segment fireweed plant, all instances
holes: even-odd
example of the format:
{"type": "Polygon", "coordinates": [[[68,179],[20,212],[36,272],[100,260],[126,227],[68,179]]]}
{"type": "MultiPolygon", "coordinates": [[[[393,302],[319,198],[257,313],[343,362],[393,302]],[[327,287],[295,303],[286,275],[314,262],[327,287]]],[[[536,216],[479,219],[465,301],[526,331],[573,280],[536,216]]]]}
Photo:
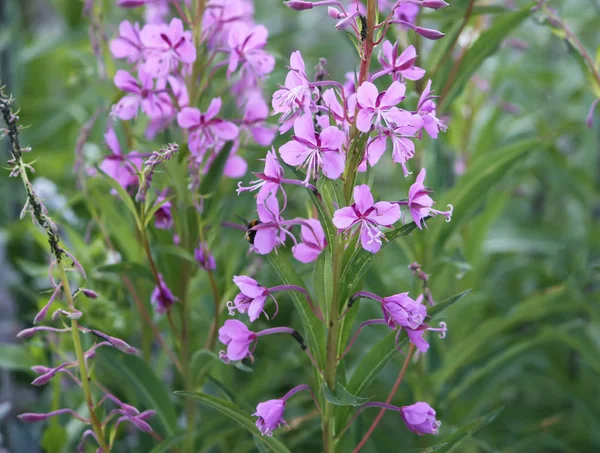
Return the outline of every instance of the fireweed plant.
{"type": "Polygon", "coordinates": [[[18,116],[11,108],[12,100],[2,89],[0,93],[0,109],[7,127],[2,133],[9,137],[11,158],[8,163],[11,167],[10,176],[21,178],[27,197],[20,217],[30,214],[33,222],[45,231],[53,258],[48,270],[51,293],[48,301],[33,319],[33,327],[27,328],[18,333],[18,338],[28,338],[49,333],[71,335],[74,357],[70,353],[65,357],[61,354],[57,359],[63,363],[53,367],[35,366],[31,368],[38,376],[31,384],[35,386],[45,386],[58,374],[63,375],[81,389],[88,413],[83,415],[69,408],[63,408],[44,413],[24,413],[18,416],[22,421],[29,422],[43,421],[66,413],[88,426],[83,432],[78,451],[84,451],[84,443],[89,436],[95,441],[100,452],[108,452],[112,447],[120,424],[130,423],[143,432],[154,433],[149,421],[155,414],[154,410],[140,411],[135,407],[120,400],[92,376],[91,365],[98,349],[102,347],[113,347],[126,354],[138,354],[137,350],[124,341],[80,324],[79,321],[85,314],[76,307],[80,298],[96,299],[98,296],[93,290],[80,286],[86,280],[86,273],[75,257],[61,246],[58,226],[49,216],[48,211],[34,190],[27,173],[34,172],[32,164],[26,163],[23,157],[32,148],[20,146],[18,116]],[[88,337],[90,344],[85,351],[83,337],[88,337]],[[66,301],[66,308],[57,307],[60,300],[66,301]],[[104,419],[97,416],[100,408],[104,409],[104,419]],[[52,309],[51,320],[47,319],[52,309]],[[96,394],[102,395],[96,400],[96,394]]]}
{"type": "MultiPolygon", "coordinates": [[[[437,434],[440,425],[435,410],[424,401],[397,407],[382,401],[361,404],[346,426],[340,425],[340,413],[334,407],[340,395],[349,393],[337,383],[338,367],[364,327],[381,323],[396,332],[396,347],[406,358],[397,387],[415,351],[423,354],[428,350],[427,331],[436,331],[442,339],[446,333],[445,322],[436,327],[430,325],[423,294],[413,299],[407,292],[383,296],[360,290],[361,284],[349,284],[355,271],[364,274],[360,266],[373,260],[382,247],[396,236],[425,228],[427,218],[440,215],[451,221],[452,205],[445,211],[434,209],[430,190],[425,186],[426,170],[421,168],[407,194],[391,201],[377,201],[370,185],[358,183],[357,174],[377,165],[391,143],[393,162],[401,165],[403,177],[411,177],[410,160],[415,156],[415,145],[425,132],[434,138],[447,127],[436,115],[435,97],[428,81],[415,106],[404,105],[408,82],[423,79],[426,72],[414,64],[417,56],[413,45],[401,50],[400,44],[386,40],[386,33],[391,24],[400,24],[429,39],[442,38],[442,32],[422,28],[397,17],[398,9],[405,5],[438,9],[447,5],[444,1],[403,2],[387,5],[387,15],[378,22],[378,4],[368,1],[366,9],[358,2],[346,8],[337,1],[288,1],[286,5],[297,12],[322,6],[337,22],[336,27],[349,33],[356,44],[361,67],[355,79],[343,84],[329,78],[323,62],[318,63],[314,76],[308,72],[300,51],[292,52],[285,81],[273,95],[271,105],[279,123],[279,133],[287,136],[287,143],[266,153],[264,168],[249,185],[239,184],[238,192],[256,192],[258,222],[250,226],[248,233],[255,253],[272,256],[282,248],[291,246],[292,256],[302,263],[316,263],[331,269],[332,298],[313,303],[306,289],[290,283],[269,288],[246,276],[235,276],[234,281],[241,292],[228,305],[230,315],[243,314],[252,322],[262,315],[269,320],[276,316],[279,307],[273,293],[280,291],[302,292],[311,311],[306,316],[312,329],[322,329],[325,344],[305,344],[297,332],[283,326],[255,332],[238,320],[227,320],[219,330],[219,340],[227,347],[219,353],[225,362],[253,359],[259,337],[277,334],[291,334],[309,356],[319,378],[325,397],[320,405],[307,384],[299,384],[281,398],[260,403],[255,410],[256,426],[263,435],[271,436],[278,427],[285,425],[284,415],[287,400],[298,391],[310,390],[322,419],[324,451],[333,452],[341,436],[363,409],[374,407],[398,412],[409,430],[419,435],[437,434]],[[312,195],[315,217],[285,220],[284,216],[291,184],[305,187],[312,195]],[[383,317],[361,323],[348,341],[355,314],[354,301],[363,298],[380,304],[383,317]],[[284,165],[291,167],[297,180],[284,179],[284,165]],[[371,68],[371,58],[378,47],[380,68],[371,68]],[[410,346],[403,350],[401,334],[407,335],[410,346]],[[299,227],[300,240],[291,231],[299,227]]],[[[379,416],[354,451],[360,450],[377,424],[379,416]]],[[[427,276],[416,263],[410,267],[425,283],[427,276]]],[[[433,305],[431,293],[426,286],[426,301],[433,305]]]]}
{"type": "MultiPolygon", "coordinates": [[[[190,344],[189,257],[209,279],[216,313],[204,349],[217,350],[221,361],[246,366],[260,357],[260,344],[286,334],[298,343],[313,367],[316,385],[299,383],[280,398],[258,403],[254,415],[257,432],[267,437],[283,425],[287,401],[304,390],[312,396],[321,419],[324,451],[335,452],[343,434],[364,409],[379,408],[380,413],[354,451],[361,450],[386,410],[398,412],[407,428],[418,435],[437,434],[440,423],[428,402],[410,401],[400,407],[389,404],[414,356],[428,352],[430,334],[446,335],[446,324],[433,325],[430,317],[436,308],[425,273],[416,262],[409,267],[423,283],[423,294],[375,294],[362,289],[366,271],[383,247],[399,236],[421,233],[437,215],[450,222],[453,208],[435,209],[425,172],[414,158],[424,133],[435,139],[447,126],[436,114],[436,97],[423,69],[417,66],[415,46],[403,46],[386,35],[391,27],[400,27],[425,39],[438,40],[444,33],[416,25],[415,17],[421,8],[440,9],[448,5],[442,0],[340,2],[333,0],[284,2],[293,11],[321,8],[355,44],[360,69],[341,82],[330,79],[324,59],[315,63],[315,71],[308,70],[300,50],[290,54],[287,75],[274,93],[265,93],[263,83],[276,66],[276,59],[267,49],[269,30],[254,21],[251,0],[117,0],[116,4],[132,15],[118,24],[109,40],[93,44],[96,56],[119,92],[109,111],[97,111],[82,132],[82,143],[96,120],[105,116],[105,155],[96,163],[76,162],[84,192],[87,179],[105,178],[133,216],[138,240],[152,275],[151,314],[128,277],[122,277],[143,321],[179,375],[186,401],[184,423],[190,435],[196,424],[195,398],[207,403],[207,394],[193,392],[205,376],[194,376],[190,363],[194,347],[190,344]],[[397,353],[404,356],[404,364],[387,402],[375,402],[351,394],[339,382],[338,371],[364,327],[380,324],[394,333],[397,353]],[[283,280],[270,287],[248,275],[232,276],[240,294],[223,305],[215,277],[217,264],[206,237],[209,229],[233,227],[250,243],[250,253],[266,257],[283,280]],[[207,205],[213,203],[209,180],[216,174],[240,180],[249,167],[241,152],[252,143],[265,151],[264,166],[250,182],[239,182],[237,195],[256,194],[256,219],[242,225],[232,221],[207,226],[207,205]],[[190,251],[182,271],[182,287],[170,286],[152,248],[151,228],[169,232],[175,245],[190,251]],[[376,175],[377,164],[390,158],[412,182],[409,191],[380,202],[366,175],[376,175]],[[222,309],[251,323],[261,318],[270,322],[278,315],[280,293],[291,296],[302,321],[303,333],[283,326],[257,330],[238,319],[221,320],[222,309]],[[293,275],[292,259],[325,272],[328,277],[313,295],[293,275]],[[173,161],[188,166],[187,198],[163,183],[173,161]],[[305,219],[288,214],[288,200],[297,191],[306,191],[312,203],[312,215],[305,219]],[[355,324],[359,299],[381,306],[381,317],[355,324]],[[165,135],[177,141],[149,153],[147,143],[165,135]],[[156,323],[165,318],[173,347],[156,323]],[[406,99],[413,86],[422,88],[415,103],[406,99]],[[277,148],[272,145],[278,134],[285,143],[277,148]],[[268,122],[269,116],[277,117],[278,127],[268,122]],[[145,7],[143,16],[136,15],[138,7],[145,7]],[[353,417],[347,408],[357,407],[353,417]]],[[[75,258],[59,245],[58,230],[31,186],[18,137],[17,117],[10,109],[10,99],[2,95],[1,106],[11,144],[11,175],[22,177],[28,197],[24,212],[31,212],[36,223],[46,231],[54,258],[49,268],[52,298],[20,338],[48,332],[72,334],[75,356],[55,368],[37,367],[35,385],[43,385],[61,372],[81,387],[89,414],[83,416],[68,408],[44,414],[22,414],[21,419],[32,423],[67,412],[91,427],[82,434],[95,440],[100,451],[112,450],[119,425],[128,421],[141,431],[150,432],[153,410],[141,412],[117,398],[95,379],[89,365],[99,347],[108,346],[132,355],[138,352],[125,342],[79,324],[83,313],[75,307],[78,297],[94,298],[94,291],[74,288],[85,280],[85,273],[75,258]],[[66,308],[57,309],[52,318],[60,327],[38,325],[57,300],[66,299],[66,308]],[[99,406],[108,406],[104,420],[98,419],[99,406]],[[84,352],[82,337],[94,343],[84,352]]],[[[100,5],[88,0],[85,11],[98,27],[100,5]]],[[[185,439],[185,451],[195,451],[193,435],[185,439]]]]}

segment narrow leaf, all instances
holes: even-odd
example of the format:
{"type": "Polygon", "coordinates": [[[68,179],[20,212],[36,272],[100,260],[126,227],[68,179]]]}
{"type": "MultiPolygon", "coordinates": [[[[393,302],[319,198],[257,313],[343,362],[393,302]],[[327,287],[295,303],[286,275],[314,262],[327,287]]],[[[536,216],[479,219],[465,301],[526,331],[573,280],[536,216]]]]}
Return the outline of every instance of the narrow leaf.
{"type": "Polygon", "coordinates": [[[272,451],[278,453],[289,453],[289,451],[280,441],[273,437],[259,435],[259,433],[255,425],[255,420],[248,414],[244,412],[235,404],[226,400],[212,396],[199,392],[175,392],[177,395],[196,400],[219,411],[245,428],[251,433],[256,440],[272,451]]]}
{"type": "Polygon", "coordinates": [[[335,405],[340,406],[359,406],[369,401],[372,398],[366,398],[357,396],[352,394],[345,389],[341,384],[337,383],[335,391],[333,391],[329,388],[325,382],[322,385],[322,390],[325,397],[328,401],[335,405]]]}

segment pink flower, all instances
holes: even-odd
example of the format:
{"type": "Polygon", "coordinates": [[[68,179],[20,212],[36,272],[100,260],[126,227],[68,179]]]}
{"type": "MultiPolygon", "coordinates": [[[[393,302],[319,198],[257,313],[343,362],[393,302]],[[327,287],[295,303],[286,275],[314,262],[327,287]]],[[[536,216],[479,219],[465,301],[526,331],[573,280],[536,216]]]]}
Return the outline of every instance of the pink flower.
{"type": "Polygon", "coordinates": [[[183,30],[183,24],[180,19],[174,18],[169,25],[163,24],[151,24],[145,25],[140,34],[141,41],[148,50],[146,62],[144,66],[146,71],[153,77],[165,77],[176,69],[179,62],[186,64],[192,64],[196,59],[196,49],[193,42],[192,32],[183,30]]]}
{"type": "Polygon", "coordinates": [[[156,201],[156,204],[161,204],[154,214],[155,220],[155,224],[156,228],[161,229],[171,229],[174,223],[174,220],[171,211],[172,205],[170,201],[165,201],[165,193],[159,195],[156,201]]]}
{"type": "Polygon", "coordinates": [[[159,283],[154,289],[151,295],[151,302],[155,309],[158,314],[162,314],[166,312],[178,299],[175,297],[167,286],[163,278],[162,274],[158,274],[159,283]]]}
{"type": "Polygon", "coordinates": [[[303,263],[308,263],[316,261],[320,254],[327,245],[327,243],[323,229],[318,219],[306,219],[301,226],[301,234],[302,242],[292,247],[293,256],[299,261],[303,263]]]}
{"type": "Polygon", "coordinates": [[[381,202],[375,203],[370,189],[368,185],[359,185],[354,188],[354,205],[336,210],[333,217],[333,223],[338,229],[347,231],[357,226],[360,231],[360,236],[362,247],[373,254],[380,250],[383,234],[380,230],[380,226],[391,227],[392,224],[399,220],[401,215],[398,204],[386,202],[381,202]]]}
{"type": "Polygon", "coordinates": [[[109,42],[110,50],[114,58],[121,59],[127,59],[127,63],[136,63],[142,58],[143,46],[141,42],[139,25],[138,23],[132,24],[128,21],[122,21],[119,26],[119,36],[109,42]]]}
{"type": "Polygon", "coordinates": [[[402,328],[417,329],[424,321],[427,314],[425,305],[422,304],[423,295],[419,296],[416,301],[409,297],[407,292],[382,298],[382,308],[385,320],[389,327],[393,329],[398,327],[402,328]]]}
{"type": "Polygon", "coordinates": [[[270,146],[276,135],[276,128],[272,125],[267,124],[266,121],[269,115],[269,109],[267,104],[259,92],[253,92],[248,98],[245,105],[244,115],[240,129],[249,131],[256,143],[262,146],[270,146]]]}
{"type": "Polygon", "coordinates": [[[246,73],[254,78],[261,79],[266,75],[273,71],[275,64],[275,58],[269,53],[263,50],[267,42],[268,34],[268,30],[262,25],[251,27],[243,23],[231,29],[228,41],[229,48],[231,49],[230,53],[228,69],[228,76],[235,72],[240,64],[242,64],[242,72],[246,73]]]}
{"type": "Polygon", "coordinates": [[[434,202],[430,196],[431,190],[426,188],[423,184],[426,174],[426,170],[424,167],[419,174],[414,184],[410,186],[408,197],[408,202],[407,204],[414,221],[421,230],[423,225],[425,225],[424,218],[431,215],[444,215],[448,223],[451,219],[453,209],[452,205],[448,205],[449,210],[444,212],[432,209],[434,202]]]}
{"type": "Polygon", "coordinates": [[[123,155],[116,135],[113,128],[109,128],[104,136],[107,145],[112,153],[104,158],[99,167],[102,171],[119,183],[125,189],[137,185],[139,180],[137,174],[142,165],[143,159],[137,153],[133,152],[127,155],[123,155]]]}
{"type": "Polygon", "coordinates": [[[194,251],[194,256],[199,265],[204,269],[212,271],[216,270],[216,261],[213,255],[209,251],[206,243],[200,242],[198,247],[194,251]]]}
{"type": "Polygon", "coordinates": [[[225,46],[231,30],[241,25],[251,25],[253,21],[254,7],[253,3],[246,0],[210,0],[207,4],[205,12],[202,19],[203,41],[206,40],[210,48],[214,48],[220,46],[225,46]]]}
{"type": "Polygon", "coordinates": [[[332,126],[328,127],[319,133],[315,132],[313,121],[311,115],[304,115],[296,120],[294,124],[294,134],[292,140],[280,147],[279,151],[283,161],[290,165],[306,167],[306,183],[311,178],[316,178],[319,167],[329,179],[338,179],[344,171],[345,159],[342,148],[346,135],[336,127],[332,126]]]}
{"type": "Polygon", "coordinates": [[[278,428],[278,427],[286,424],[283,417],[286,401],[283,399],[273,399],[258,404],[255,412],[252,416],[259,416],[258,420],[256,421],[256,425],[262,435],[272,436],[272,431],[278,428]]]}
{"type": "Polygon", "coordinates": [[[382,46],[382,50],[379,57],[379,61],[384,70],[373,76],[373,80],[379,75],[391,73],[394,81],[404,77],[409,80],[420,80],[425,74],[425,70],[421,68],[414,66],[417,56],[414,46],[410,45],[398,56],[399,46],[399,41],[392,45],[387,39],[382,46]]]}
{"type": "Polygon", "coordinates": [[[167,117],[173,114],[173,108],[170,97],[165,90],[155,90],[153,80],[147,73],[140,69],[138,73],[139,82],[125,70],[118,70],[114,78],[115,85],[121,90],[129,94],[125,96],[112,108],[111,115],[123,120],[130,120],[136,117],[140,108],[146,115],[152,119],[162,118],[167,117]]]}
{"type": "Polygon", "coordinates": [[[441,424],[442,423],[436,420],[436,411],[428,404],[424,402],[418,402],[410,406],[403,406],[401,409],[401,415],[408,429],[419,435],[430,434],[436,435],[441,424]]]}
{"type": "Polygon", "coordinates": [[[257,204],[257,211],[260,222],[255,228],[256,233],[254,237],[253,246],[257,253],[264,255],[269,253],[278,246],[284,243],[287,232],[280,223],[284,221],[280,214],[279,204],[276,197],[272,196],[268,196],[263,203],[257,204]]]}
{"type": "Polygon", "coordinates": [[[416,21],[416,18],[420,10],[419,6],[414,4],[406,3],[405,4],[401,4],[395,9],[394,14],[397,19],[405,21],[413,25],[416,21]]]}
{"type": "Polygon", "coordinates": [[[357,95],[357,99],[359,111],[357,116],[356,123],[358,129],[363,132],[368,132],[373,124],[377,127],[383,126],[390,127],[400,121],[401,121],[400,112],[396,105],[404,99],[405,89],[405,85],[395,80],[386,91],[379,93],[375,85],[370,82],[365,82],[358,88],[357,95]]]}
{"type": "Polygon", "coordinates": [[[198,109],[187,107],[183,108],[177,117],[178,123],[180,127],[189,131],[189,145],[192,152],[203,154],[207,147],[213,147],[217,145],[219,141],[226,141],[235,139],[238,135],[238,128],[235,124],[216,117],[220,110],[222,102],[220,98],[213,98],[205,114],[198,109]]]}
{"type": "Polygon", "coordinates": [[[239,320],[227,320],[219,330],[219,341],[220,341],[227,346],[227,352],[220,353],[220,357],[225,361],[238,361],[250,356],[252,356],[250,349],[251,344],[255,341],[257,337],[255,333],[251,331],[239,320]]]}
{"type": "Polygon", "coordinates": [[[448,128],[447,127],[444,122],[436,117],[436,106],[433,100],[432,100],[434,96],[431,95],[431,80],[429,80],[423,92],[420,97],[418,104],[417,113],[423,118],[423,126],[425,130],[433,139],[437,139],[439,130],[444,131],[448,128]]]}
{"type": "Polygon", "coordinates": [[[291,54],[290,59],[289,73],[286,77],[285,84],[280,90],[275,91],[272,100],[272,107],[276,113],[282,114],[279,121],[281,123],[280,132],[283,133],[290,129],[294,123],[295,119],[304,114],[316,111],[316,106],[313,96],[318,96],[318,91],[316,87],[312,87],[307,77],[305,69],[305,65],[300,52],[296,51],[291,54]]]}
{"type": "Polygon", "coordinates": [[[257,204],[262,204],[271,195],[275,196],[281,185],[284,174],[284,170],[278,160],[274,149],[272,149],[266,154],[264,171],[261,173],[254,173],[259,179],[252,181],[248,187],[244,187],[240,181],[238,184],[237,194],[246,191],[254,191],[258,190],[257,199],[257,204]]]}
{"type": "MultiPolygon", "coordinates": [[[[267,297],[270,296],[268,288],[261,286],[252,278],[245,276],[234,276],[233,281],[239,287],[240,293],[235,298],[233,302],[228,302],[227,305],[230,315],[233,315],[235,310],[241,313],[248,314],[250,322],[254,322],[264,311],[264,307],[267,297]]],[[[275,299],[271,296],[276,303],[275,299]]]]}

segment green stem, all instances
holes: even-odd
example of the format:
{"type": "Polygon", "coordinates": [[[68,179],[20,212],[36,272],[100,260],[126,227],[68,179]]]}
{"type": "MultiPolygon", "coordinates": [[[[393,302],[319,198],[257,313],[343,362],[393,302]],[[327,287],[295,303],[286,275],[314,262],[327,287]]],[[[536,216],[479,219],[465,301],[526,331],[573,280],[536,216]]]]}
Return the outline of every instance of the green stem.
{"type": "MultiPolygon", "coordinates": [[[[101,451],[106,452],[111,452],[105,441],[101,425],[95,413],[95,406],[89,383],[89,376],[87,370],[77,322],[76,320],[71,320],[71,329],[73,342],[80,373],[82,386],[86,403],[90,414],[90,419],[93,430],[97,438],[101,451]]],[[[69,283],[64,266],[62,261],[58,260],[57,266],[59,270],[61,280],[63,285],[64,293],[66,295],[68,306],[74,309],[74,302],[72,298],[71,291],[69,283]]]]}
{"type": "MultiPolygon", "coordinates": [[[[328,320],[325,374],[325,381],[328,387],[333,391],[335,390],[338,359],[338,349],[340,325],[340,294],[342,269],[341,269],[345,243],[340,235],[334,244],[333,265],[333,278],[334,284],[333,293],[328,320]]],[[[327,453],[335,453],[334,410],[334,406],[328,401],[325,402],[325,413],[323,419],[323,437],[324,451],[327,453]]]]}

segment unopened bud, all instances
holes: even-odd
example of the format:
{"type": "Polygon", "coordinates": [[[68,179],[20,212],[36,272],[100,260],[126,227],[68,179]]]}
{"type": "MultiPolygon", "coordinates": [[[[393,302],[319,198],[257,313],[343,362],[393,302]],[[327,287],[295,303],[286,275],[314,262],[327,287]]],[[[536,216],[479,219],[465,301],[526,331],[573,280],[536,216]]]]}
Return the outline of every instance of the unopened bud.
{"type": "Polygon", "coordinates": [[[33,336],[35,334],[36,330],[35,328],[29,328],[21,331],[16,335],[18,339],[19,338],[29,338],[33,336]]]}
{"type": "Polygon", "coordinates": [[[345,15],[337,9],[334,7],[328,7],[328,14],[331,18],[336,19],[341,19],[345,17],[345,15]]]}
{"type": "Polygon", "coordinates": [[[21,421],[26,422],[37,422],[45,420],[48,418],[48,414],[32,413],[24,413],[17,416],[21,421]]]}
{"type": "Polygon", "coordinates": [[[142,6],[146,4],[146,0],[117,0],[117,6],[119,6],[125,8],[133,8],[142,6]]]}
{"type": "Polygon", "coordinates": [[[293,10],[297,11],[301,11],[311,9],[313,8],[313,3],[308,1],[296,0],[289,0],[291,1],[286,1],[285,0],[284,5],[293,10]]]}
{"type": "Polygon", "coordinates": [[[445,34],[437,30],[425,28],[417,26],[416,28],[415,26],[415,31],[422,36],[427,39],[433,40],[437,40],[440,39],[445,36],[445,34]]]}
{"type": "Polygon", "coordinates": [[[96,299],[98,298],[98,294],[94,291],[89,289],[82,288],[84,289],[81,289],[82,293],[88,298],[92,299],[96,299]]]}
{"type": "Polygon", "coordinates": [[[449,6],[449,4],[443,0],[424,0],[422,4],[425,7],[436,10],[444,8],[448,6],[449,6]]]}

